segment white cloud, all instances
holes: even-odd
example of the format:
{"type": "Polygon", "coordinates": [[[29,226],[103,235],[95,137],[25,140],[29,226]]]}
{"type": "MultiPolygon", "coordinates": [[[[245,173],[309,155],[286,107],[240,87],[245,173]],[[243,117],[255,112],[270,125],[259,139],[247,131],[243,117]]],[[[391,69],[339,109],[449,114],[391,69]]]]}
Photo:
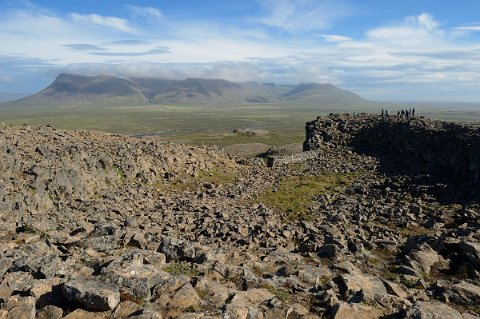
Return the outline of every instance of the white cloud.
{"type": "Polygon", "coordinates": [[[129,24],[127,20],[117,17],[103,16],[96,14],[89,14],[85,15],[76,13],[71,13],[67,16],[74,22],[83,24],[88,25],[94,25],[111,28],[124,32],[130,33],[134,33],[135,31],[129,24]]]}
{"type": "Polygon", "coordinates": [[[262,71],[254,63],[242,62],[194,63],[184,63],[180,64],[138,62],[136,63],[123,63],[113,64],[115,63],[106,64],[102,63],[70,64],[60,71],[63,72],[94,76],[95,75],[102,74],[126,78],[145,77],[173,79],[182,80],[188,78],[223,79],[237,82],[254,81],[258,81],[262,79],[262,71]]]}
{"type": "Polygon", "coordinates": [[[422,45],[426,45],[425,41],[432,42],[440,40],[444,37],[445,33],[442,29],[439,28],[440,24],[433,17],[433,16],[427,13],[423,13],[418,16],[407,17],[401,24],[376,28],[367,32],[367,37],[371,40],[375,41],[390,42],[394,42],[396,46],[401,47],[401,46],[422,45]]]}
{"type": "Polygon", "coordinates": [[[129,10],[132,15],[139,17],[143,17],[149,19],[158,19],[162,17],[162,14],[160,10],[156,8],[152,7],[143,7],[132,5],[125,5],[125,7],[129,10]]]}
{"type": "MultiPolygon", "coordinates": [[[[303,19],[300,13],[324,6],[335,6],[334,2],[306,0],[281,1],[265,0],[264,4],[274,6],[268,10],[267,24],[289,32],[278,32],[269,27],[254,25],[224,24],[220,22],[181,21],[166,17],[148,25],[139,23],[135,31],[126,19],[73,13],[67,16],[43,10],[29,9],[0,12],[0,63],[0,73],[4,81],[10,77],[17,81],[17,74],[28,74],[38,80],[38,74],[48,69],[52,78],[60,71],[85,74],[109,74],[124,77],[141,76],[183,79],[188,77],[219,78],[235,81],[261,81],[283,83],[316,82],[329,82],[354,91],[370,99],[385,98],[386,93],[414,100],[403,92],[417,92],[421,87],[427,100],[433,98],[438,87],[442,87],[443,94],[477,90],[480,79],[480,43],[472,40],[467,32],[446,27],[431,15],[426,13],[370,29],[362,36],[353,38],[337,33],[319,32],[309,33],[304,31],[317,31],[334,23],[338,16],[318,11],[319,22],[307,14],[303,19]],[[8,57],[24,57],[21,62],[8,57]],[[85,27],[85,24],[102,27],[85,27]],[[457,33],[462,33],[463,38],[458,38],[457,33]]],[[[480,98],[480,93],[472,93],[467,96],[480,98]]]]}
{"type": "Polygon", "coordinates": [[[417,17],[409,18],[412,19],[414,24],[418,24],[422,29],[425,29],[429,31],[433,31],[437,29],[438,29],[439,25],[440,25],[434,18],[431,14],[427,13],[423,13],[417,17]]]}
{"type": "Polygon", "coordinates": [[[454,30],[463,31],[480,31],[480,25],[473,25],[471,26],[457,27],[453,28],[454,30]]]}
{"type": "Polygon", "coordinates": [[[307,31],[321,30],[331,27],[334,22],[339,19],[348,16],[351,12],[351,8],[337,1],[325,0],[260,0],[260,4],[263,5],[268,13],[267,16],[261,19],[261,23],[282,29],[288,32],[307,31]]]}
{"type": "Polygon", "coordinates": [[[341,42],[348,41],[352,40],[352,38],[344,36],[338,35],[323,35],[323,36],[327,42],[341,42]]]}

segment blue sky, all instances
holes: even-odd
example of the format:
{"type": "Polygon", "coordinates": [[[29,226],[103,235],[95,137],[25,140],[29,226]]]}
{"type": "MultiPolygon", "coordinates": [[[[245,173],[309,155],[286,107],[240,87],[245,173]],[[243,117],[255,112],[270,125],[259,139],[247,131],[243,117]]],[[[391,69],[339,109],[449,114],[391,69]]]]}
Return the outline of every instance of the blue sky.
{"type": "Polygon", "coordinates": [[[395,1],[373,0],[253,0],[234,1],[202,0],[147,0],[141,1],[101,0],[29,0],[0,0],[0,92],[33,92],[47,86],[61,71],[88,75],[107,74],[123,77],[155,77],[181,79],[189,77],[220,78],[236,81],[254,81],[296,84],[306,82],[328,82],[374,100],[412,100],[480,102],[480,0],[409,0],[395,1]]]}

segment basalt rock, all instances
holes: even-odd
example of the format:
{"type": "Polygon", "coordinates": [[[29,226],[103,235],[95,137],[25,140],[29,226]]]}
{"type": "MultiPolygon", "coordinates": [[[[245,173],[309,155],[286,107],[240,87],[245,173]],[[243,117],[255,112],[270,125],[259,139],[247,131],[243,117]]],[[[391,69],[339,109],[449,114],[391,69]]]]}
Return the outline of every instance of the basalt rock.
{"type": "MultiPolygon", "coordinates": [[[[448,152],[467,150],[464,141],[475,141],[474,126],[443,123],[422,119],[398,119],[364,115],[322,117],[312,123],[316,137],[306,142],[313,150],[301,153],[295,146],[266,153],[268,167],[262,158],[250,159],[232,158],[215,148],[171,144],[154,137],[137,138],[94,132],[58,130],[52,127],[0,127],[0,318],[206,318],[395,318],[462,318],[475,318],[478,314],[480,267],[480,205],[474,196],[458,196],[476,188],[474,178],[454,191],[455,173],[464,174],[466,170],[452,168],[443,154],[438,160],[435,147],[426,144],[444,143],[448,152]],[[435,167],[442,167],[446,176],[435,176],[435,167]],[[420,136],[426,141],[412,143],[405,141],[407,135],[412,142],[420,136]],[[399,147],[397,151],[390,148],[390,141],[399,147]]],[[[458,154],[451,157],[453,166],[461,160],[458,154]]],[[[469,174],[476,171],[469,163],[469,174]]],[[[475,156],[465,155],[471,162],[475,156]]]]}
{"type": "Polygon", "coordinates": [[[434,181],[441,180],[462,188],[461,191],[469,195],[480,187],[480,126],[476,124],[465,124],[431,120],[420,117],[409,118],[393,116],[379,116],[363,114],[357,116],[333,114],[327,117],[319,117],[315,120],[306,124],[306,139],[303,145],[303,150],[319,150],[344,146],[349,146],[362,153],[378,157],[381,161],[386,162],[396,159],[394,167],[388,167],[399,172],[414,174],[423,174],[428,173],[434,181]]]}

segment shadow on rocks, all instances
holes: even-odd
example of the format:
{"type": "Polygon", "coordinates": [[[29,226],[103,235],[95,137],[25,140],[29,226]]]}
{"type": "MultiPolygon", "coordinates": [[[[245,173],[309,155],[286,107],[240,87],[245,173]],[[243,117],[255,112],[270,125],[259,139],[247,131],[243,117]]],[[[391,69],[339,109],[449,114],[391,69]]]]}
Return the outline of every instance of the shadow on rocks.
{"type": "Polygon", "coordinates": [[[426,193],[436,197],[437,201],[444,204],[456,203],[461,204],[474,200],[478,202],[480,186],[480,129],[454,123],[442,122],[427,123],[419,121],[394,121],[384,120],[376,123],[359,131],[350,141],[350,145],[356,152],[377,158],[380,164],[378,170],[392,179],[407,182],[410,192],[419,194],[426,193]]]}

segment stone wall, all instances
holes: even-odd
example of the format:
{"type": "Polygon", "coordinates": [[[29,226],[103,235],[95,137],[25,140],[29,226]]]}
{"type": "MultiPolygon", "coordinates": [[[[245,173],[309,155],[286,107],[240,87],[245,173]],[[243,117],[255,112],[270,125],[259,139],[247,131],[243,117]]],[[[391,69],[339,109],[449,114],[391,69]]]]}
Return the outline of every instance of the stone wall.
{"type": "Polygon", "coordinates": [[[325,117],[320,117],[306,124],[306,139],[303,146],[304,151],[319,150],[326,148],[350,147],[359,152],[377,157],[382,161],[388,161],[393,166],[415,173],[426,173],[453,182],[457,185],[470,186],[474,185],[479,186],[480,160],[480,125],[430,120],[423,117],[419,118],[403,119],[396,116],[384,117],[373,115],[362,114],[358,116],[332,114],[325,117]]]}

